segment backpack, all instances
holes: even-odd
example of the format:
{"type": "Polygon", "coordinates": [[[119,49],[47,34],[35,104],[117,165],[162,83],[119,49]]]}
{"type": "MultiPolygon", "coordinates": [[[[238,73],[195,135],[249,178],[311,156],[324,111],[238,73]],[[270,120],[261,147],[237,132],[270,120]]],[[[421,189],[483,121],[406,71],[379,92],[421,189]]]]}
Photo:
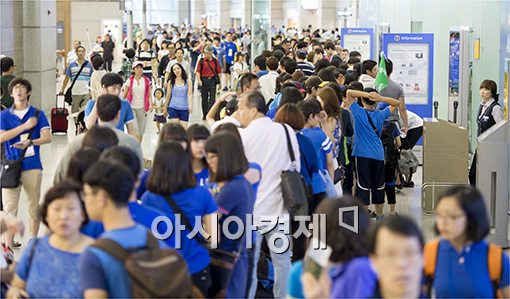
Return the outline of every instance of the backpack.
{"type": "Polygon", "coordinates": [[[395,169],[398,165],[398,152],[397,148],[395,144],[395,139],[392,133],[395,128],[395,124],[392,122],[390,122],[387,127],[382,130],[381,139],[383,145],[384,151],[385,165],[385,169],[395,169]]]}
{"type": "Polygon", "coordinates": [[[417,169],[419,165],[419,162],[412,150],[403,150],[400,152],[400,156],[398,162],[399,173],[406,175],[408,177],[416,172],[417,169]]]}
{"type": "Polygon", "coordinates": [[[192,284],[190,276],[188,272],[186,263],[180,255],[173,249],[169,248],[161,249],[155,237],[148,231],[147,246],[133,252],[125,249],[116,242],[112,240],[104,238],[97,239],[91,246],[101,249],[113,257],[124,263],[124,266],[132,282],[132,298],[188,298],[192,297],[192,284]]]}
{"type": "MultiPolygon", "coordinates": [[[[493,285],[495,298],[503,298],[502,294],[499,290],[499,285],[502,275],[502,268],[503,252],[502,248],[489,242],[488,247],[487,260],[490,279],[493,285]]],[[[440,239],[435,239],[425,244],[424,249],[424,272],[426,280],[425,293],[430,295],[432,289],[437,261],[438,250],[439,250],[440,239]]]]}

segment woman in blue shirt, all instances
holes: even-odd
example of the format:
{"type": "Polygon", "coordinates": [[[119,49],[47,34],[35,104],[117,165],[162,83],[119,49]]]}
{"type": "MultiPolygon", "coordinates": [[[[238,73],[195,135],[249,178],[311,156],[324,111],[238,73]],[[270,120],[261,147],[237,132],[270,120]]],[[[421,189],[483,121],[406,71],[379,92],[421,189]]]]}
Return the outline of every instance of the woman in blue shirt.
{"type": "Polygon", "coordinates": [[[23,296],[27,298],[75,298],[84,297],[80,287],[79,258],[84,249],[92,243],[92,239],[80,233],[80,228],[86,219],[84,204],[80,198],[80,186],[68,181],[62,181],[49,189],[42,204],[41,217],[44,224],[48,226],[50,234],[46,236],[32,241],[22,255],[16,267],[16,274],[7,295],[10,298],[19,298],[23,296]]]}
{"type": "MultiPolygon", "coordinates": [[[[489,243],[484,240],[490,230],[490,225],[484,199],[479,191],[474,188],[466,186],[457,186],[447,190],[438,199],[436,206],[436,230],[440,235],[439,244],[435,249],[437,253],[434,273],[427,273],[426,284],[428,291],[432,290],[436,297],[477,298],[494,298],[497,292],[501,292],[504,298],[510,297],[510,263],[507,255],[502,252],[501,263],[501,274],[497,284],[491,280],[489,273],[488,253],[489,243]]],[[[431,241],[425,247],[425,255],[431,255],[430,251],[431,241]]]]}
{"type": "MultiPolygon", "coordinates": [[[[326,215],[326,227],[335,228],[326,230],[326,244],[331,250],[328,266],[323,269],[319,277],[326,274],[328,283],[321,279],[317,280],[312,274],[304,269],[306,262],[297,261],[289,278],[289,288],[288,293],[291,297],[302,298],[313,289],[322,291],[319,297],[340,298],[369,298],[374,293],[377,283],[377,276],[369,262],[366,240],[367,233],[370,226],[370,220],[367,212],[359,202],[350,197],[323,201],[317,208],[316,213],[326,215]],[[339,218],[347,226],[354,227],[357,223],[358,231],[354,232],[343,226],[338,226],[339,218]],[[359,213],[342,213],[340,218],[339,209],[351,209],[356,209],[359,213]]],[[[311,251],[306,254],[312,255],[311,251]]]]}
{"type": "Polygon", "coordinates": [[[210,133],[206,126],[195,124],[188,128],[187,132],[189,137],[190,145],[190,151],[192,164],[196,179],[198,185],[203,186],[207,186],[209,174],[207,163],[205,156],[205,152],[204,148],[207,140],[210,136],[210,133]]]}
{"type": "MultiPolygon", "coordinates": [[[[197,224],[195,220],[197,216],[205,218],[205,231],[211,235],[212,214],[218,209],[214,199],[207,188],[198,186],[193,171],[189,155],[177,141],[163,141],[157,148],[154,158],[154,162],[147,183],[147,190],[142,197],[142,204],[163,211],[171,219],[175,219],[178,213],[171,208],[171,204],[175,204],[181,210],[184,215],[180,215],[182,226],[183,220],[185,216],[194,228],[197,224]]],[[[180,231],[180,238],[176,236],[176,248],[187,262],[195,286],[205,294],[211,283],[209,268],[210,259],[207,249],[201,244],[198,236],[192,239],[188,238],[189,230],[180,231]]]]}
{"type": "MultiPolygon", "coordinates": [[[[245,297],[248,275],[248,257],[245,244],[247,220],[248,215],[253,213],[255,199],[253,189],[243,174],[248,170],[248,162],[241,142],[231,132],[220,132],[211,137],[206,144],[205,149],[211,173],[210,180],[218,184],[219,192],[216,196],[220,218],[219,222],[221,231],[218,249],[237,256],[233,270],[217,266],[211,266],[211,274],[213,278],[213,283],[208,295],[215,297],[221,290],[226,290],[226,298],[241,298],[245,297]],[[234,238],[225,234],[226,230],[232,235],[242,230],[241,238],[234,238]],[[224,227],[223,226],[227,218],[236,218],[242,222],[234,221],[224,227]]],[[[247,229],[251,234],[251,228],[247,229]]]]}
{"type": "Polygon", "coordinates": [[[186,127],[189,120],[189,116],[192,111],[193,104],[192,89],[192,85],[189,84],[188,77],[184,68],[180,63],[175,63],[171,68],[170,79],[167,85],[167,97],[165,105],[164,112],[168,114],[168,118],[172,121],[179,123],[183,126],[186,127]]]}

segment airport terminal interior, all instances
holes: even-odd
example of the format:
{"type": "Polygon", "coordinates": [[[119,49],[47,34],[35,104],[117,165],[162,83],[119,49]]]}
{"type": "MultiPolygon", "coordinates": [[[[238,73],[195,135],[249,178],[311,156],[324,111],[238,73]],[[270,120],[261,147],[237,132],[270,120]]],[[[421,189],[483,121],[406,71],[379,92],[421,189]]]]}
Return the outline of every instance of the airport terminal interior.
{"type": "Polygon", "coordinates": [[[510,124],[509,120],[510,50],[510,0],[0,0],[1,113],[0,118],[1,165],[1,298],[110,298],[424,298],[510,298],[510,124]]]}

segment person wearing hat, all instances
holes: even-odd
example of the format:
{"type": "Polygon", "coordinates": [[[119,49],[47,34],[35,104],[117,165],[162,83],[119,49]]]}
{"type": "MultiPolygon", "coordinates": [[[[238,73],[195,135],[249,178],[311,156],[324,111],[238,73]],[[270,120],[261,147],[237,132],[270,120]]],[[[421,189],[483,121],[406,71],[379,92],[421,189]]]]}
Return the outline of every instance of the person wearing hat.
{"type": "Polygon", "coordinates": [[[123,97],[127,99],[131,105],[135,118],[141,142],[145,129],[146,119],[147,113],[150,108],[151,82],[149,78],[144,75],[144,65],[142,61],[135,61],[132,68],[134,73],[124,84],[124,93],[123,97]]]}
{"type": "Polygon", "coordinates": [[[201,58],[197,64],[196,75],[198,82],[199,89],[201,90],[202,105],[203,119],[204,120],[212,105],[214,104],[216,96],[216,86],[220,83],[219,74],[221,74],[221,67],[219,62],[212,54],[213,50],[211,46],[204,47],[204,57],[201,58]]]}

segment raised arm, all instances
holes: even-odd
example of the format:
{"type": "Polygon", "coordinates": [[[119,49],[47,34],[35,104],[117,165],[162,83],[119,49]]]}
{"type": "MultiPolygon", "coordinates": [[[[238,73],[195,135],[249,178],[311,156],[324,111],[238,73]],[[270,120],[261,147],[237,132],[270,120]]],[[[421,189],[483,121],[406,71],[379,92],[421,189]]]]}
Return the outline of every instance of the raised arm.
{"type": "Polygon", "coordinates": [[[346,95],[346,101],[344,101],[346,109],[347,108],[348,108],[355,102],[357,97],[361,97],[370,98],[370,94],[365,92],[352,89],[348,89],[346,95]]]}

